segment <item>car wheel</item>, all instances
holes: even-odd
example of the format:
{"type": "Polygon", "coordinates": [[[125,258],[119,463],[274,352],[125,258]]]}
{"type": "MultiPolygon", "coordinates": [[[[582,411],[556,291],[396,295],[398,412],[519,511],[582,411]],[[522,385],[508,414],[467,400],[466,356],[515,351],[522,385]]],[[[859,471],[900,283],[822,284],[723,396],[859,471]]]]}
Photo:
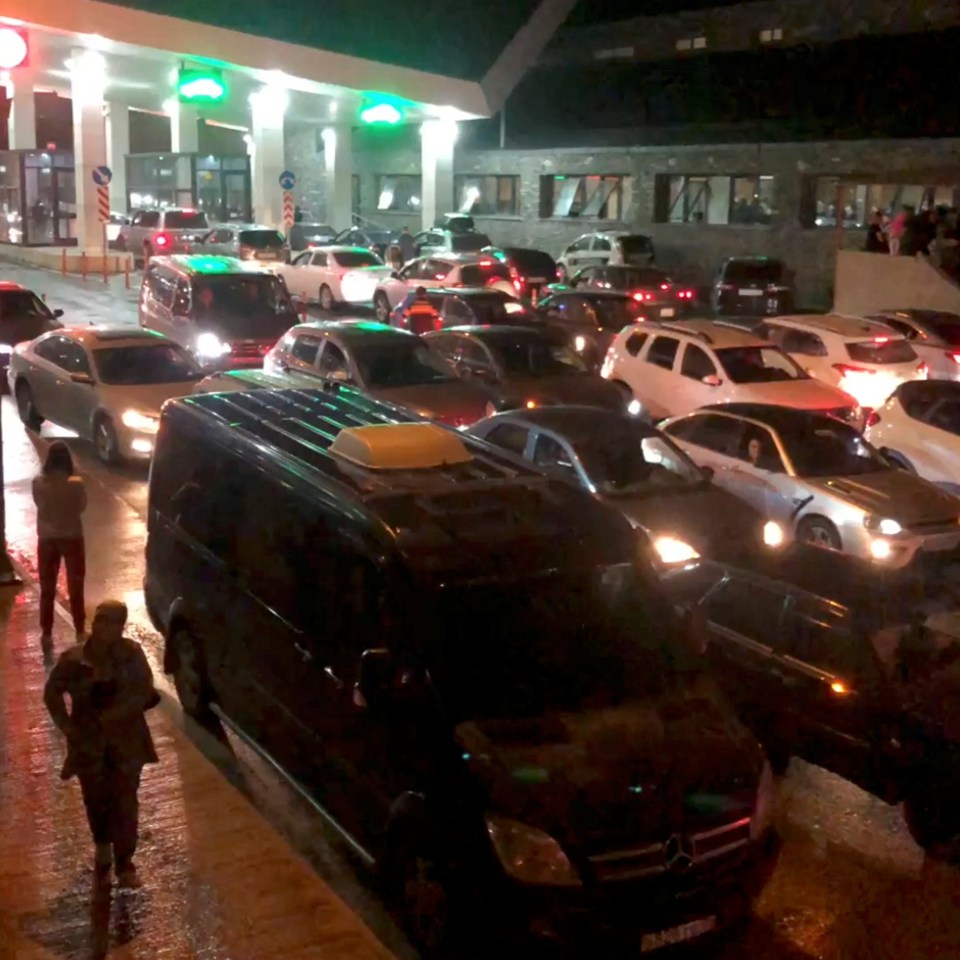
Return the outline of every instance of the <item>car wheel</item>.
{"type": "Polygon", "coordinates": [[[797,528],[797,538],[802,542],[819,547],[838,551],[842,549],[842,542],[838,531],[834,524],[825,518],[817,516],[813,516],[802,519],[797,528]]]}
{"type": "Polygon", "coordinates": [[[381,291],[377,291],[374,296],[373,304],[377,320],[383,323],[388,323],[391,311],[389,301],[385,293],[381,291]]]}
{"type": "Polygon", "coordinates": [[[208,723],[212,718],[210,707],[210,688],[201,650],[186,625],[179,625],[174,630],[168,642],[171,646],[174,654],[175,662],[173,673],[174,684],[181,706],[186,714],[201,723],[208,723]]]}
{"type": "Polygon", "coordinates": [[[15,392],[18,413],[23,424],[31,431],[38,432],[42,426],[43,418],[34,404],[31,389],[26,381],[21,380],[16,383],[15,392]]]}
{"type": "Polygon", "coordinates": [[[93,436],[95,450],[99,459],[107,465],[116,465],[122,461],[116,430],[111,420],[105,416],[99,416],[95,422],[93,436]]]}
{"type": "Polygon", "coordinates": [[[332,311],[336,305],[336,301],[333,295],[332,291],[328,285],[325,284],[321,286],[319,293],[319,302],[322,309],[326,311],[332,311]]]}
{"type": "Polygon", "coordinates": [[[951,863],[960,863],[960,809],[955,795],[931,785],[923,792],[907,798],[904,804],[904,817],[911,836],[931,857],[951,863]]]}

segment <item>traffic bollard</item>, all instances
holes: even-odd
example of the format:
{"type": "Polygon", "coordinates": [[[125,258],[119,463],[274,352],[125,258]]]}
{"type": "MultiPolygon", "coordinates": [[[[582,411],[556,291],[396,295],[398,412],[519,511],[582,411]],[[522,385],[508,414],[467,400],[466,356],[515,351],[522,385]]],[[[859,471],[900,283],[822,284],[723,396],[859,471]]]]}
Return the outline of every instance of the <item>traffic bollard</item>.
{"type": "Polygon", "coordinates": [[[82,278],[85,282],[87,279],[87,257],[85,252],[81,252],[81,272],[82,278]]]}
{"type": "Polygon", "coordinates": [[[61,273],[64,277],[66,274],[67,252],[65,246],[61,252],[61,273]]]}
{"type": "Polygon", "coordinates": [[[108,259],[105,253],[102,256],[102,270],[103,280],[104,284],[108,284],[109,273],[108,264],[108,259]]]}
{"type": "Polygon", "coordinates": [[[124,262],[125,283],[125,287],[128,291],[131,287],[130,268],[130,257],[125,255],[124,262]]]}

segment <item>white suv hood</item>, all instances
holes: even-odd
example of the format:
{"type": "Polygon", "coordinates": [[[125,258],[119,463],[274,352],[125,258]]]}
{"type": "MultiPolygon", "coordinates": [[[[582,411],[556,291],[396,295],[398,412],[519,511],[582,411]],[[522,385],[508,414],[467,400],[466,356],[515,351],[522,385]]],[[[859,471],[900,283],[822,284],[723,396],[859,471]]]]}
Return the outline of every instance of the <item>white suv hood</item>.
{"type": "Polygon", "coordinates": [[[842,407],[854,408],[858,405],[855,399],[840,389],[816,379],[807,379],[766,383],[739,385],[731,399],[735,402],[759,403],[770,404],[811,411],[818,410],[832,410],[842,407]]]}

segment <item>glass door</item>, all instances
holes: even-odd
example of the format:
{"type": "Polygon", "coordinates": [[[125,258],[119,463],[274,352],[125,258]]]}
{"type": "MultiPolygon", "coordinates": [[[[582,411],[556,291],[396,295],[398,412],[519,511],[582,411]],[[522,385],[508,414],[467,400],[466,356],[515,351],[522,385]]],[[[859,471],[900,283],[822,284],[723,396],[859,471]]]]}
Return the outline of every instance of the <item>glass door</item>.
{"type": "Polygon", "coordinates": [[[75,223],[77,214],[74,170],[54,168],[54,216],[53,220],[54,238],[54,243],[60,243],[76,238],[75,223]]]}
{"type": "Polygon", "coordinates": [[[248,169],[243,171],[224,171],[222,175],[223,190],[221,200],[223,208],[223,220],[246,221],[251,220],[251,188],[250,175],[248,169]]]}

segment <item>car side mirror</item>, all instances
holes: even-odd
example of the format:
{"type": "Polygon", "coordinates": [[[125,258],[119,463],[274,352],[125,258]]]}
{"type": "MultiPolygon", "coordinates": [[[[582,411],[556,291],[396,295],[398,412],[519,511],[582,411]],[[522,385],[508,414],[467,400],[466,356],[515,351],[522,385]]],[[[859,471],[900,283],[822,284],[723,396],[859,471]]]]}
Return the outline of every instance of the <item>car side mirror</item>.
{"type": "Polygon", "coordinates": [[[718,387],[722,384],[722,380],[715,374],[703,376],[701,383],[711,387],[718,387]]]}
{"type": "Polygon", "coordinates": [[[708,482],[712,482],[715,476],[715,471],[713,467],[709,466],[704,466],[700,468],[704,480],[708,482]]]}
{"type": "Polygon", "coordinates": [[[53,310],[53,314],[54,318],[59,318],[64,315],[64,311],[59,308],[53,310]]]}
{"type": "Polygon", "coordinates": [[[357,682],[354,689],[354,703],[358,708],[366,709],[383,701],[389,687],[389,677],[392,665],[392,659],[388,650],[380,647],[364,651],[361,657],[357,682]]]}
{"type": "Polygon", "coordinates": [[[94,383],[93,377],[89,373],[81,372],[75,372],[70,375],[71,382],[86,385],[93,385],[94,383]]]}

